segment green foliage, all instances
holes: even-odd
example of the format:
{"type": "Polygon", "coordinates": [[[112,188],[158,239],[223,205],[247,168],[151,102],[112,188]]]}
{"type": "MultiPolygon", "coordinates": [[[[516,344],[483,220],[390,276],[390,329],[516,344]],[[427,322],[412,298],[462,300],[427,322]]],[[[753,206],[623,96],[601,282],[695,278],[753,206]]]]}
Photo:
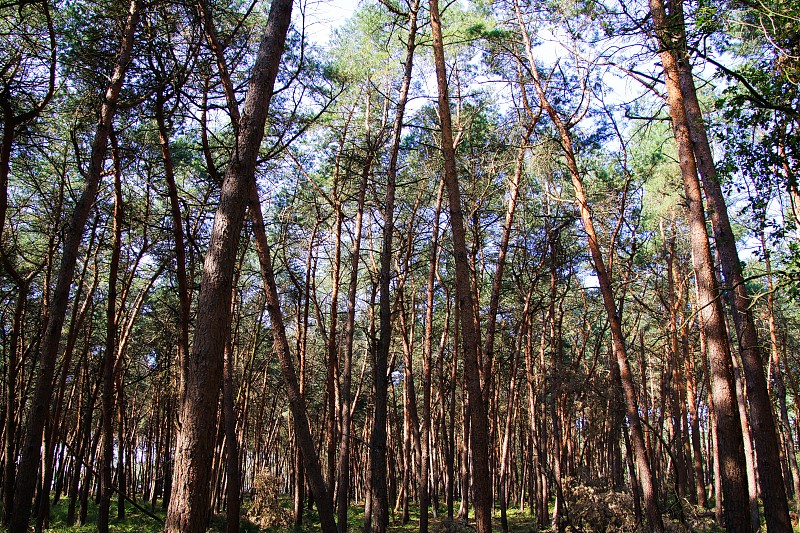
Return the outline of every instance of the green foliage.
{"type": "MultiPolygon", "coordinates": [[[[163,521],[158,522],[129,503],[126,504],[126,519],[120,522],[116,517],[117,502],[115,498],[111,505],[112,510],[109,529],[115,533],[155,533],[163,530],[163,522],[166,513],[159,507],[152,511],[163,521]]],[[[87,515],[87,524],[80,526],[66,526],[67,507],[68,501],[63,498],[56,505],[51,507],[51,518],[49,528],[45,530],[54,533],[91,533],[97,530],[96,523],[97,507],[94,501],[90,498],[87,515]]],[[[141,503],[145,506],[149,505],[145,502],[141,503]]]]}
{"type": "Polygon", "coordinates": [[[376,2],[371,5],[366,5],[361,8],[338,29],[334,31],[331,53],[333,57],[332,70],[335,76],[352,84],[367,78],[378,80],[387,76],[394,74],[395,62],[389,61],[393,56],[395,60],[400,53],[402,45],[400,33],[394,26],[390,15],[380,3],[376,2]]]}

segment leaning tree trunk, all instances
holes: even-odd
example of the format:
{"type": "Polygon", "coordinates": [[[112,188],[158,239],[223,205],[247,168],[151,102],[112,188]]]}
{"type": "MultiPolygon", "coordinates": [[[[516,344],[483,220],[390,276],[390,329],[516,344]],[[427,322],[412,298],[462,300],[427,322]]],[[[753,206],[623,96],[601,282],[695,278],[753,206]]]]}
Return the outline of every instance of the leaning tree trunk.
{"type": "Polygon", "coordinates": [[[229,331],[233,273],[241,230],[255,177],[257,158],[264,133],[268,110],[291,17],[292,0],[277,0],[271,6],[266,28],[254,65],[242,116],[238,123],[236,146],[222,185],[221,195],[205,260],[198,305],[198,315],[193,349],[188,355],[179,416],[181,427],[177,440],[172,493],[164,531],[192,533],[205,531],[209,517],[209,492],[216,419],[208,414],[216,411],[220,389],[224,350],[229,331]]]}
{"type": "MultiPolygon", "coordinates": [[[[781,468],[780,445],[764,370],[765,353],[759,340],[752,309],[752,301],[746,287],[741,264],[723,193],[717,177],[709,142],[697,96],[688,56],[681,46],[673,51],[673,56],[678,55],[677,62],[680,85],[689,133],[708,206],[709,216],[727,290],[732,293],[732,311],[741,357],[756,453],[757,465],[767,531],[791,531],[788,501],[781,468]]],[[[679,30],[678,41],[683,43],[683,1],[672,1],[669,7],[673,26],[679,30]]]]}
{"type": "Polygon", "coordinates": [[[647,454],[635,386],[628,358],[621,318],[617,311],[610,273],[606,266],[595,229],[593,220],[572,145],[572,138],[567,126],[549,102],[539,77],[528,32],[523,22],[519,4],[515,2],[516,13],[524,42],[531,74],[540,102],[558,129],[585,231],[588,238],[588,245],[600,287],[604,306],[610,324],[612,349],[620,370],[620,377],[626,405],[626,413],[630,428],[630,435],[638,476],[638,484],[642,492],[648,525],[651,531],[663,531],[664,527],[658,507],[656,491],[650,464],[647,454]]]}
{"type": "Polygon", "coordinates": [[[43,430],[47,419],[53,390],[53,380],[62,330],[69,301],[69,295],[83,233],[88,216],[98,190],[106,158],[108,138],[117,103],[131,57],[135,31],[138,23],[142,5],[140,0],[132,0],[120,45],[118,58],[101,106],[91,150],[90,165],[84,190],[76,205],[64,239],[63,253],[56,286],[52,296],[48,319],[43,334],[39,356],[39,366],[17,478],[15,491],[13,513],[9,529],[12,533],[23,533],[27,531],[40,461],[43,430]]]}
{"type": "Polygon", "coordinates": [[[465,229],[455,156],[455,152],[442,31],[438,0],[430,0],[430,13],[433,38],[433,49],[438,89],[438,106],[441,129],[441,145],[444,162],[444,178],[448,198],[455,265],[456,295],[461,321],[461,330],[467,397],[470,414],[470,443],[473,479],[475,516],[478,533],[491,533],[492,486],[489,468],[488,436],[488,420],[481,387],[478,355],[479,345],[473,297],[470,285],[470,269],[467,254],[465,229]]]}
{"type": "Polygon", "coordinates": [[[337,533],[332,501],[324,481],[318,454],[315,449],[304,401],[292,359],[282,313],[280,307],[279,297],[272,264],[271,254],[265,231],[256,184],[252,181],[250,195],[250,209],[256,244],[266,296],[266,304],[272,325],[275,340],[274,349],[280,363],[283,380],[287,390],[288,399],[298,446],[301,451],[305,470],[316,504],[320,520],[321,530],[326,533],[337,533]]]}
{"type": "MultiPolygon", "coordinates": [[[[736,405],[732,363],[725,327],[722,304],[715,276],[706,227],[706,221],[696,164],[690,137],[689,122],[686,116],[677,62],[668,45],[660,52],[668,93],[668,101],[687,203],[687,211],[693,263],[697,282],[699,315],[705,329],[707,350],[711,374],[710,380],[718,433],[719,455],[722,479],[724,519],[728,531],[751,531],[741,422],[736,405]]],[[[663,46],[669,44],[668,23],[661,0],[651,0],[650,5],[654,23],[663,46]]]]}

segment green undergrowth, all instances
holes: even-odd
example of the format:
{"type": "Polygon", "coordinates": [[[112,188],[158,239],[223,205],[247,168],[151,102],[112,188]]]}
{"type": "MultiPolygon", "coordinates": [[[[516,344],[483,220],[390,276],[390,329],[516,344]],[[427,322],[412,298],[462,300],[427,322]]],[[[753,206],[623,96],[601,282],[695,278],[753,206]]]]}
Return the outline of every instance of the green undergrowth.
{"type": "MultiPolygon", "coordinates": [[[[159,503],[152,512],[162,520],[158,522],[129,503],[126,507],[126,519],[121,521],[116,519],[117,503],[113,501],[111,510],[110,531],[118,533],[155,533],[163,531],[163,521],[166,516],[159,503]]],[[[303,525],[298,528],[287,526],[267,528],[259,526],[247,516],[251,503],[247,500],[242,509],[240,533],[310,533],[319,531],[319,520],[315,509],[305,511],[303,525]]],[[[48,532],[91,533],[96,531],[97,508],[92,500],[89,504],[86,525],[78,526],[68,526],[66,522],[68,502],[63,499],[51,508],[51,518],[48,532]]],[[[438,517],[430,517],[430,532],[435,533],[474,533],[472,513],[469,523],[465,525],[462,521],[451,521],[446,519],[446,509],[442,506],[439,510],[438,517]]],[[[537,531],[534,518],[526,511],[513,508],[508,510],[509,531],[513,533],[531,533],[537,531]]],[[[393,533],[414,532],[418,531],[418,508],[412,505],[409,509],[409,521],[405,524],[401,524],[401,514],[392,513],[389,531],[393,533]]],[[[350,506],[348,516],[349,530],[355,533],[363,531],[364,510],[363,504],[350,506]]],[[[226,518],[223,513],[212,516],[209,531],[215,533],[224,533],[226,518]]],[[[495,510],[493,521],[493,531],[501,532],[499,511],[495,510]]],[[[667,519],[667,531],[688,531],[683,528],[676,528],[676,523],[667,519]]],[[[287,497],[281,497],[281,506],[287,510],[291,508],[291,500],[287,497]]],[[[714,528],[706,531],[714,532],[723,530],[714,528]]],[[[793,509],[793,522],[798,518],[793,509]]],[[[800,533],[800,529],[796,525],[793,531],[800,533]]],[[[568,527],[567,531],[576,531],[568,527]]],[[[458,501],[454,506],[458,509],[458,501]]]]}
{"type": "MultiPolygon", "coordinates": [[[[147,533],[163,531],[163,521],[166,513],[158,505],[153,512],[161,520],[157,521],[130,504],[126,504],[126,518],[121,521],[117,519],[117,501],[113,500],[111,505],[110,530],[119,533],[147,533]]],[[[48,532],[92,533],[97,531],[97,507],[94,501],[90,501],[87,510],[87,517],[85,525],[79,526],[75,525],[71,526],[67,525],[68,500],[62,498],[57,504],[51,507],[51,517],[48,532]]],[[[149,508],[149,504],[143,504],[143,507],[149,508]]]]}
{"type": "MultiPolygon", "coordinates": [[[[161,522],[155,520],[130,504],[126,505],[126,518],[121,521],[117,520],[117,502],[113,500],[111,510],[110,531],[120,533],[156,533],[162,531],[165,513],[159,504],[152,512],[160,518],[161,522]]],[[[66,520],[68,505],[67,500],[61,500],[51,508],[51,520],[47,531],[53,533],[92,533],[96,531],[97,507],[92,500],[89,504],[86,525],[68,526],[66,520]]],[[[240,533],[309,533],[319,531],[319,520],[315,509],[307,510],[304,514],[303,526],[298,528],[288,526],[268,528],[260,527],[247,517],[250,502],[246,502],[242,509],[240,533]]],[[[466,533],[474,531],[473,527],[457,520],[451,521],[446,518],[446,510],[443,506],[439,511],[437,518],[430,516],[430,532],[435,533],[466,533]]],[[[528,513],[510,508],[508,512],[509,530],[513,533],[526,533],[535,531],[534,520],[528,513]]],[[[401,524],[401,515],[396,513],[391,515],[390,532],[397,533],[418,531],[419,512],[416,506],[411,505],[409,509],[409,521],[405,524],[401,524]]],[[[348,515],[349,530],[357,533],[363,530],[364,513],[363,504],[351,506],[348,515]]],[[[220,533],[225,531],[226,516],[222,513],[213,516],[209,528],[209,532],[220,533]]],[[[500,532],[499,510],[494,518],[494,529],[500,532]]],[[[287,509],[291,508],[291,500],[286,498],[281,501],[283,507],[287,509]]],[[[470,513],[470,525],[473,518],[470,513]]]]}

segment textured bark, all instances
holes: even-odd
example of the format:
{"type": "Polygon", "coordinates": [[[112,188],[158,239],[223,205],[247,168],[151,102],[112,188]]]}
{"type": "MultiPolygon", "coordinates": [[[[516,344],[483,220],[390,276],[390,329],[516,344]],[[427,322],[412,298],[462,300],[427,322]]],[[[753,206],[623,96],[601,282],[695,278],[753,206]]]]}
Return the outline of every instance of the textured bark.
{"type": "Polygon", "coordinates": [[[104,97],[92,144],[90,162],[85,187],[76,205],[66,232],[56,286],[51,298],[52,303],[40,346],[39,367],[18,471],[15,490],[13,514],[9,529],[12,533],[26,533],[28,525],[41,455],[42,438],[53,392],[53,380],[63,324],[70,299],[69,295],[79,250],[88,216],[98,190],[105,163],[108,139],[119,96],[131,57],[135,31],[138,23],[141,7],[139,0],[132,0],[123,33],[116,64],[104,97]]]}
{"type": "MultiPolygon", "coordinates": [[[[681,90],[683,94],[689,132],[708,205],[709,216],[726,285],[724,289],[731,292],[732,298],[731,306],[741,356],[754,439],[761,492],[768,531],[792,531],[785,487],[781,470],[779,439],[770,400],[764,368],[765,355],[759,340],[752,309],[752,301],[747,290],[732,228],[728,216],[726,203],[716,172],[709,143],[697,97],[688,57],[682,54],[678,61],[681,90]]],[[[681,10],[678,23],[682,23],[683,15],[681,10]]]]}
{"type": "Polygon", "coordinates": [[[370,520],[365,522],[365,531],[373,531],[383,533],[387,530],[389,521],[386,462],[388,379],[387,373],[391,336],[391,307],[390,283],[393,233],[394,229],[395,189],[398,168],[397,164],[402,132],[405,109],[411,84],[417,27],[416,17],[420,0],[415,0],[409,12],[410,27],[407,42],[403,76],[392,133],[392,144],[387,175],[386,195],[383,207],[383,239],[380,258],[379,287],[379,338],[373,368],[374,396],[374,408],[370,441],[370,499],[371,507],[370,520]]]}
{"type": "Polygon", "coordinates": [[[476,529],[478,533],[491,533],[492,486],[489,468],[488,441],[489,437],[486,407],[481,389],[478,336],[474,302],[470,284],[470,271],[466,245],[466,237],[456,163],[442,32],[438,0],[430,0],[430,12],[433,41],[433,49],[438,89],[438,106],[441,129],[441,145],[444,162],[444,178],[448,199],[455,265],[456,295],[460,317],[464,370],[470,416],[470,445],[472,464],[476,529]]]}
{"type": "Polygon", "coordinates": [[[604,306],[611,330],[612,349],[620,371],[620,377],[625,400],[631,440],[638,477],[638,483],[641,490],[649,529],[653,531],[663,531],[664,527],[658,507],[657,497],[650,464],[647,454],[635,386],[626,348],[621,318],[617,311],[610,273],[606,266],[601,249],[572,145],[572,139],[568,128],[549,101],[539,77],[529,35],[522,19],[518,4],[515,2],[517,16],[525,46],[529,68],[539,100],[557,128],[566,159],[582,220],[594,268],[597,275],[604,306]]]}
{"type": "MultiPolygon", "coordinates": [[[[697,282],[699,314],[705,329],[706,345],[710,369],[710,382],[717,426],[725,524],[729,531],[751,531],[745,471],[745,462],[741,424],[736,404],[732,364],[725,327],[723,310],[718,286],[714,274],[713,259],[710,251],[700,185],[683,100],[677,63],[669,47],[662,46],[660,54],[668,92],[668,102],[687,204],[687,217],[694,269],[697,282]]],[[[668,23],[661,0],[650,0],[650,7],[659,40],[668,45],[668,37],[665,33],[668,23]]]]}
{"type": "Polygon", "coordinates": [[[14,143],[17,124],[13,116],[13,111],[10,107],[10,101],[4,110],[3,120],[4,124],[2,138],[0,141],[0,240],[2,238],[7,209],[8,197],[8,180],[12,150],[14,143]]]}
{"type": "Polygon", "coordinates": [[[115,141],[111,140],[114,145],[114,196],[112,252],[109,265],[106,320],[106,335],[103,364],[102,406],[102,455],[100,469],[100,499],[98,509],[98,533],[108,533],[112,487],[113,435],[113,425],[115,409],[115,377],[114,372],[116,364],[117,346],[117,323],[116,319],[117,285],[121,249],[122,214],[121,163],[115,141]]]}
{"type": "Polygon", "coordinates": [[[679,81],[673,91],[680,92],[692,148],[708,204],[709,216],[726,285],[724,289],[732,294],[731,303],[744,374],[757,460],[767,531],[791,531],[788,504],[781,468],[779,439],[770,401],[763,363],[764,357],[755,325],[750,298],[745,285],[735,239],[728,216],[726,203],[717,177],[709,142],[697,96],[686,46],[683,1],[670,2],[668,14],[660,1],[663,21],[657,28],[660,44],[665,48],[660,55],[670,54],[675,62],[679,81]]]}
{"type": "MultiPolygon", "coordinates": [[[[403,295],[401,291],[398,297],[400,307],[401,336],[403,345],[403,363],[404,369],[403,392],[403,491],[401,524],[406,525],[410,519],[409,502],[412,482],[416,472],[417,481],[421,481],[419,475],[421,451],[419,428],[419,419],[416,398],[416,391],[413,374],[413,354],[414,322],[408,319],[408,312],[405,308],[403,295]],[[413,472],[415,465],[417,470],[413,472]]],[[[411,305],[414,309],[414,300],[412,296],[411,305]]]]}
{"type": "Polygon", "coordinates": [[[254,180],[257,158],[264,132],[268,110],[291,16],[292,4],[291,0],[281,0],[272,3],[263,39],[254,65],[242,116],[238,122],[236,146],[224,180],[205,261],[198,303],[198,316],[193,347],[187,358],[179,417],[181,428],[177,440],[172,493],[164,531],[190,533],[205,531],[209,517],[209,490],[213,452],[216,418],[208,414],[216,411],[220,391],[225,344],[229,334],[232,282],[239,239],[254,180]]]}
{"type": "Polygon", "coordinates": [[[287,337],[272,265],[271,254],[265,231],[256,184],[252,181],[250,195],[250,211],[253,224],[257,249],[265,292],[267,309],[269,314],[275,339],[274,350],[278,358],[292,416],[297,443],[302,453],[304,466],[311,490],[314,496],[320,520],[321,530],[326,533],[337,533],[332,502],[323,478],[319,457],[315,449],[304,401],[292,358],[287,337]]]}
{"type": "MultiPolygon", "coordinates": [[[[711,389],[711,368],[708,356],[706,332],[702,317],[698,316],[700,339],[700,354],[702,359],[704,379],[704,383],[707,393],[707,401],[711,415],[709,422],[710,429],[709,433],[710,445],[712,449],[709,454],[709,458],[712,462],[713,482],[713,491],[715,502],[714,514],[717,524],[722,525],[724,521],[722,503],[722,474],[720,464],[719,436],[718,432],[716,412],[714,404],[714,393],[711,389]]],[[[697,303],[696,307],[699,307],[699,289],[695,280],[695,288],[697,303]]]]}

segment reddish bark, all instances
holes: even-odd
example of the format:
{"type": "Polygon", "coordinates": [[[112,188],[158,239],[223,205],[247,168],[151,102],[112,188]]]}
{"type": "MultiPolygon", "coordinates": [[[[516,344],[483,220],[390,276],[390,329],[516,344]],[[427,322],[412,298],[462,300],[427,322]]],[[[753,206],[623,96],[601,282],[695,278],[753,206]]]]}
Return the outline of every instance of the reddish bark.
{"type": "Polygon", "coordinates": [[[471,277],[466,245],[466,234],[455,157],[455,151],[441,23],[438,0],[430,0],[430,10],[434,58],[438,90],[438,105],[441,128],[441,146],[444,163],[444,180],[447,192],[455,263],[456,296],[460,317],[464,369],[469,409],[470,446],[472,463],[473,487],[476,527],[478,533],[491,533],[492,486],[489,468],[488,433],[488,420],[480,380],[478,332],[476,326],[475,304],[470,284],[471,277]]]}

